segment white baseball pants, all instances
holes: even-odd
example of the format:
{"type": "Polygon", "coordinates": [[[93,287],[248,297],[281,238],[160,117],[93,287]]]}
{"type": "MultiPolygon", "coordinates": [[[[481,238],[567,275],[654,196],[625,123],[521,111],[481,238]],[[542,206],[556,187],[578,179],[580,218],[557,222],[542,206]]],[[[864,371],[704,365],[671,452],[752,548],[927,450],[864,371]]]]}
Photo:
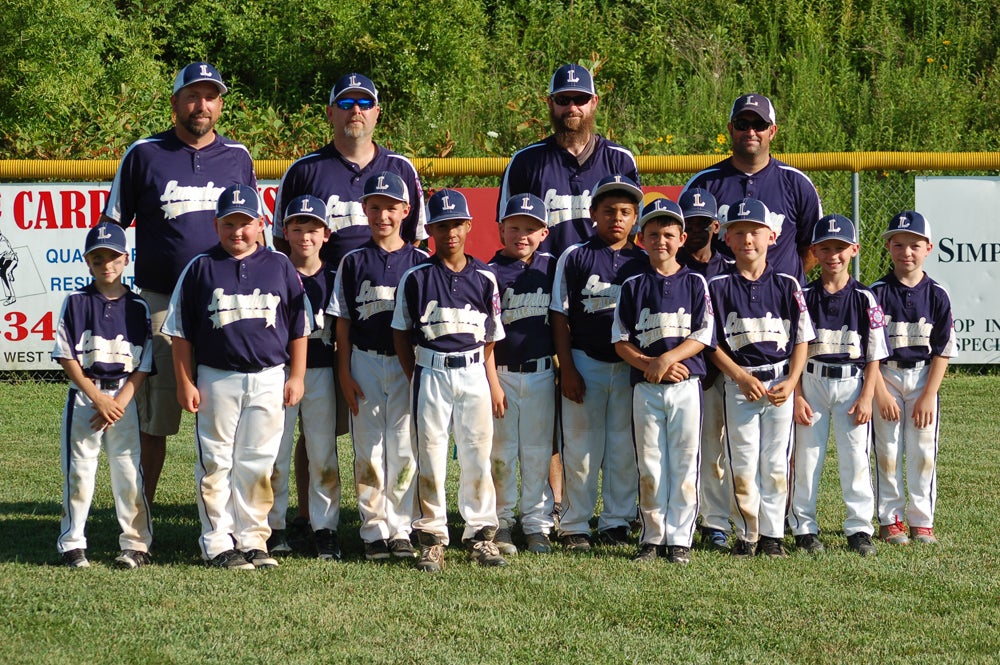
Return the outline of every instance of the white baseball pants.
{"type": "Polygon", "coordinates": [[[731,529],[730,523],[733,490],[725,451],[723,433],[725,419],[724,414],[725,407],[723,393],[724,375],[719,374],[713,384],[702,392],[702,414],[699,507],[703,526],[728,533],[731,529]]]}

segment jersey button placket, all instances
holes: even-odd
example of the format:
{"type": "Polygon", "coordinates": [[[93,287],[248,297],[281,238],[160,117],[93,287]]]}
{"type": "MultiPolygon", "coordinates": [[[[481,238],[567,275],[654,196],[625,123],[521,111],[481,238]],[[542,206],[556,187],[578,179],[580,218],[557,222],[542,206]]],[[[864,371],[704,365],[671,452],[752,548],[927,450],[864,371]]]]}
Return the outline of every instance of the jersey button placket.
{"type": "Polygon", "coordinates": [[[759,288],[759,284],[753,283],[751,286],[751,293],[750,300],[755,303],[760,301],[759,288]]]}

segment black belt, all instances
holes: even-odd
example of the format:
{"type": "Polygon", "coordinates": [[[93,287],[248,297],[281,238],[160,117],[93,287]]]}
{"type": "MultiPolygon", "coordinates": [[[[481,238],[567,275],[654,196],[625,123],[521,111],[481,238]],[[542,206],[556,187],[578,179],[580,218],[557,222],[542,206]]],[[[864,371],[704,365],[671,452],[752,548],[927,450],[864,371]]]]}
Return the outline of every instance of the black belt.
{"type": "Polygon", "coordinates": [[[234,368],[233,371],[241,373],[254,374],[260,372],[267,368],[262,366],[253,364],[248,364],[244,365],[241,365],[234,368]]]}
{"type": "Polygon", "coordinates": [[[920,368],[927,364],[927,362],[922,360],[920,361],[882,361],[887,365],[894,368],[905,369],[913,369],[920,368]]]}
{"type": "Polygon", "coordinates": [[[356,344],[355,346],[360,350],[369,353],[374,354],[379,356],[392,357],[396,356],[395,350],[389,351],[384,351],[379,349],[367,348],[356,344]]]}
{"type": "Polygon", "coordinates": [[[97,387],[102,390],[117,390],[121,384],[121,379],[112,379],[94,378],[93,381],[97,387]]]}
{"type": "Polygon", "coordinates": [[[785,362],[779,367],[770,367],[770,368],[748,371],[752,376],[762,381],[767,381],[776,379],[788,375],[789,364],[785,362]]]}
{"type": "Polygon", "coordinates": [[[508,372],[521,373],[531,373],[550,370],[552,367],[552,360],[550,356],[529,361],[519,364],[502,365],[497,368],[508,372]]]}
{"type": "Polygon", "coordinates": [[[851,364],[822,364],[812,361],[808,361],[807,366],[807,371],[825,378],[842,379],[851,378],[855,378],[861,375],[862,371],[859,366],[851,364]]]}
{"type": "Polygon", "coordinates": [[[481,362],[481,358],[478,351],[470,357],[465,355],[445,356],[443,359],[443,367],[448,369],[463,368],[481,362]]]}

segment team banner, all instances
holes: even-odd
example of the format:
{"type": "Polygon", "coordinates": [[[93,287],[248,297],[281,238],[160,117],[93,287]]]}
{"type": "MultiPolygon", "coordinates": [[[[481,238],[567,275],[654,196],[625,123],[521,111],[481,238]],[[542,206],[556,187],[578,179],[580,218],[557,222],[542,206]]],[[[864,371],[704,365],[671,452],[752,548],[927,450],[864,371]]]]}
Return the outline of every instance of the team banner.
{"type": "Polygon", "coordinates": [[[992,364],[1000,362],[1000,227],[997,223],[996,212],[1000,207],[1000,177],[916,177],[915,182],[915,207],[930,222],[934,248],[924,265],[926,273],[946,288],[951,300],[954,314],[958,355],[952,362],[968,364],[992,364]]]}

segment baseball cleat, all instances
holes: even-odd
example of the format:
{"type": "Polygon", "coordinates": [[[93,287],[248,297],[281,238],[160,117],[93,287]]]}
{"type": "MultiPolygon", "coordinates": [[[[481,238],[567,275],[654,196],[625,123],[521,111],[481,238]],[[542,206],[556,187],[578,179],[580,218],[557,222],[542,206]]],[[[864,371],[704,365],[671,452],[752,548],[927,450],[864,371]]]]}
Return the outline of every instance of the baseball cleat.
{"type": "Polygon", "coordinates": [[[244,554],[233,549],[221,553],[212,559],[206,562],[207,566],[215,568],[222,568],[230,570],[254,570],[254,565],[245,558],[244,554]]]}
{"type": "Polygon", "coordinates": [[[591,548],[591,542],[589,536],[582,534],[570,534],[561,536],[561,540],[563,547],[566,551],[577,552],[588,552],[591,548]]]}
{"type": "Polygon", "coordinates": [[[317,558],[324,560],[340,561],[342,558],[342,551],[340,546],[337,532],[330,529],[319,529],[314,532],[314,536],[317,553],[317,558]]]}
{"type": "Polygon", "coordinates": [[[808,534],[795,535],[795,543],[797,548],[811,554],[817,554],[822,552],[826,549],[816,534],[806,533],[808,534]]]}
{"type": "Polygon", "coordinates": [[[926,544],[937,544],[938,542],[931,527],[910,527],[910,538],[917,543],[926,544]]]}
{"type": "Polygon", "coordinates": [[[602,544],[612,546],[618,546],[627,545],[629,541],[629,531],[628,527],[615,527],[598,532],[598,541],[602,544]]]}
{"type": "Polygon", "coordinates": [[[115,567],[122,569],[133,569],[150,564],[152,561],[151,557],[148,553],[134,550],[123,550],[115,560],[115,567]]]}
{"type": "Polygon", "coordinates": [[[277,529],[272,531],[271,535],[268,539],[266,544],[268,552],[274,555],[282,555],[291,554],[293,550],[289,543],[284,529],[277,529]]]}
{"type": "Polygon", "coordinates": [[[711,549],[718,551],[729,551],[728,536],[725,531],[703,526],[701,529],[701,544],[711,549]]]}
{"type": "Polygon", "coordinates": [[[848,546],[852,550],[856,552],[861,556],[868,556],[875,555],[876,551],[869,534],[862,532],[858,532],[847,537],[848,546]]]}
{"type": "Polygon", "coordinates": [[[690,563],[690,548],[683,546],[667,546],[667,557],[668,562],[678,564],[686,564],[690,563]]]}
{"type": "Polygon", "coordinates": [[[655,561],[658,556],[659,552],[658,546],[649,543],[645,543],[640,545],[638,552],[633,558],[632,561],[638,563],[650,563],[655,561]]]}
{"type": "Polygon", "coordinates": [[[879,538],[888,544],[897,545],[905,545],[909,544],[909,539],[907,536],[905,528],[901,520],[897,517],[894,523],[887,525],[880,525],[879,530],[879,538]]]}
{"type": "Polygon", "coordinates": [[[550,553],[552,550],[551,543],[547,535],[543,533],[531,533],[525,535],[527,551],[537,554],[541,554],[550,553]]]}
{"type": "Polygon", "coordinates": [[[390,558],[391,554],[390,549],[386,541],[381,539],[368,543],[364,543],[364,555],[366,560],[370,561],[385,560],[390,558]]]}
{"type": "Polygon", "coordinates": [[[758,543],[757,551],[757,555],[762,555],[771,558],[785,558],[787,555],[784,549],[782,539],[773,537],[761,536],[758,543]]]}
{"type": "Polygon", "coordinates": [[[402,537],[393,539],[388,542],[388,547],[392,556],[399,558],[406,558],[410,559],[419,557],[417,553],[410,541],[409,538],[402,537]]]}
{"type": "Polygon", "coordinates": [[[269,553],[259,549],[252,549],[243,553],[247,562],[251,564],[254,568],[263,569],[275,568],[279,566],[277,559],[273,558],[269,553]]]}
{"type": "Polygon", "coordinates": [[[62,553],[62,563],[68,567],[73,568],[89,568],[90,564],[85,555],[85,549],[74,549],[62,553]]]}
{"type": "Polygon", "coordinates": [[[731,550],[731,556],[738,558],[744,558],[753,556],[755,552],[756,544],[742,539],[737,539],[731,550]]]}
{"type": "Polygon", "coordinates": [[[469,557],[471,561],[485,567],[500,567],[508,565],[497,546],[493,541],[487,540],[471,540],[466,543],[469,550],[469,557]]]}
{"type": "Polygon", "coordinates": [[[504,527],[498,529],[493,539],[493,541],[501,553],[506,556],[516,555],[518,551],[512,540],[511,528],[504,527]]]}

